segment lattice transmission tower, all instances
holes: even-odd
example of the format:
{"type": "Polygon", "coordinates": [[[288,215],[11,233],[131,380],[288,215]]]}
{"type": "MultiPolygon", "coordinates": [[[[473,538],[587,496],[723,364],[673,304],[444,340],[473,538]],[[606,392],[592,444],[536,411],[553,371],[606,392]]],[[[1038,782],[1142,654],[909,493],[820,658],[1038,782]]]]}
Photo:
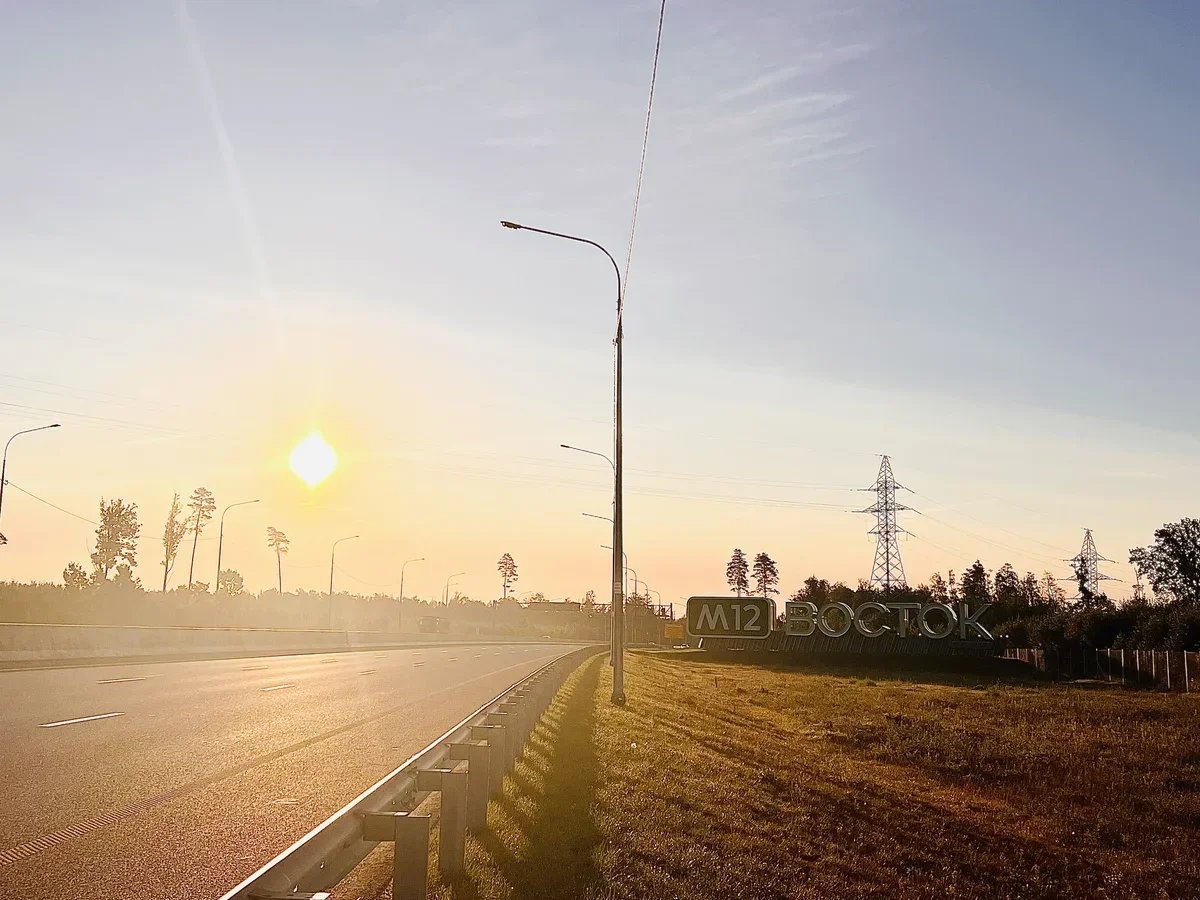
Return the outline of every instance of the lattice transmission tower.
{"type": "Polygon", "coordinates": [[[885,593],[907,586],[897,538],[898,534],[907,532],[897,524],[897,513],[911,508],[896,502],[896,489],[906,489],[895,481],[889,457],[884,454],[876,481],[870,488],[862,489],[876,493],[876,501],[872,506],[857,512],[876,515],[876,525],[868,533],[877,536],[877,545],[870,583],[870,587],[882,589],[885,593]]]}
{"type": "Polygon", "coordinates": [[[1085,529],[1085,534],[1080,552],[1073,558],[1066,560],[1073,570],[1077,584],[1082,583],[1093,597],[1099,594],[1099,581],[1117,580],[1100,572],[1099,567],[1100,562],[1114,562],[1109,559],[1099,555],[1095,545],[1091,529],[1085,529]]]}

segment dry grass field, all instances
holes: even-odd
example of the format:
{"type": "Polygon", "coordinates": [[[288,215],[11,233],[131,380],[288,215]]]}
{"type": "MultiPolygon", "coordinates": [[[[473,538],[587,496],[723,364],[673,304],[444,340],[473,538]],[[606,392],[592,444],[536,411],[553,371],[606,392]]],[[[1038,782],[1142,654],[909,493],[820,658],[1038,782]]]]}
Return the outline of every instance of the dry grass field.
{"type": "Polygon", "coordinates": [[[468,843],[468,877],[433,889],[440,898],[869,898],[1200,898],[1200,697],[1049,684],[1000,684],[968,678],[852,677],[648,653],[629,657],[626,708],[609,705],[610,670],[600,657],[575,674],[548,713],[501,798],[491,804],[488,832],[468,843]]]}

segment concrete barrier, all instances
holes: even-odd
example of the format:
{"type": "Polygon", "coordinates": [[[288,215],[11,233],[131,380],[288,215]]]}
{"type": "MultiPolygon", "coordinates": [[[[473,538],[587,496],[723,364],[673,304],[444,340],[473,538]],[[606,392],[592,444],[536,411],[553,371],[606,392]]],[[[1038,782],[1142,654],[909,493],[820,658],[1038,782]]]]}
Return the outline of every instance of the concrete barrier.
{"type": "Polygon", "coordinates": [[[88,661],[164,658],[194,659],[374,649],[436,643],[493,643],[489,641],[455,639],[453,635],[351,631],[209,627],[0,623],[0,666],[14,667],[88,661]]]}

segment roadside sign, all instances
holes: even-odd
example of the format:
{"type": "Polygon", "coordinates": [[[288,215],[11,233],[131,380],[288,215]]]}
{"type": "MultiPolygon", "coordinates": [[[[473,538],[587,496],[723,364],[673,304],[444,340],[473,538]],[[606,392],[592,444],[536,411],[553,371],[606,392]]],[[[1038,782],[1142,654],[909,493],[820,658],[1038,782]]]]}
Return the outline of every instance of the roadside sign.
{"type": "Polygon", "coordinates": [[[766,639],[771,632],[775,615],[775,601],[762,597],[732,597],[694,596],[687,600],[686,626],[689,636],[700,638],[714,638],[721,637],[751,639],[766,639]]]}
{"type": "Polygon", "coordinates": [[[683,623],[664,624],[663,633],[664,639],[682,640],[685,636],[685,629],[683,623]]]}

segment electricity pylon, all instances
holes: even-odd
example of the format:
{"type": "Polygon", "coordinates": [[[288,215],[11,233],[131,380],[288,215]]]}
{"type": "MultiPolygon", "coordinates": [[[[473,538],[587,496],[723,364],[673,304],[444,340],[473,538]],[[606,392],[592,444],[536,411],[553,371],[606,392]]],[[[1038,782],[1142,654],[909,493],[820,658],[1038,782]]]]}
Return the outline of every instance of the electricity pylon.
{"type": "Polygon", "coordinates": [[[897,524],[897,512],[911,509],[896,502],[896,489],[906,489],[895,481],[888,455],[884,454],[876,481],[870,488],[862,489],[876,493],[876,501],[872,506],[857,512],[876,515],[876,525],[868,533],[877,536],[877,547],[870,582],[870,587],[882,589],[885,594],[907,586],[898,544],[897,535],[906,531],[897,524]]]}
{"type": "Polygon", "coordinates": [[[1076,599],[1082,599],[1083,588],[1093,597],[1099,593],[1099,582],[1107,580],[1118,580],[1099,572],[1099,562],[1114,562],[1099,555],[1095,545],[1091,529],[1085,529],[1085,534],[1080,552],[1073,558],[1066,560],[1075,573],[1075,580],[1081,589],[1080,594],[1076,599]]]}

